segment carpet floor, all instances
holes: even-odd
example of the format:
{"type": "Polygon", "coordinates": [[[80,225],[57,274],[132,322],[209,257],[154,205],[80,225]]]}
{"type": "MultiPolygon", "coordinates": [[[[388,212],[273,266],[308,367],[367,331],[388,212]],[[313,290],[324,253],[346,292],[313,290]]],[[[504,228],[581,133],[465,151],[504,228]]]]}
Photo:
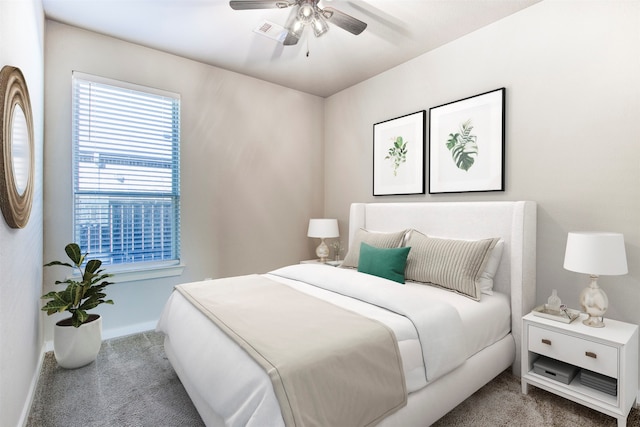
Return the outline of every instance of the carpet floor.
{"type": "MultiPolygon", "coordinates": [[[[104,341],[96,362],[75,370],[66,370],[58,367],[51,351],[46,355],[26,427],[196,427],[204,425],[163,351],[163,336],[155,331],[104,341]]],[[[505,371],[437,422],[433,427],[488,427],[507,426],[530,427],[544,426],[571,427],[616,427],[615,419],[531,386],[528,395],[521,395],[520,379],[505,371]]],[[[633,408],[627,423],[628,427],[640,427],[640,411],[633,408]]]]}
{"type": "Polygon", "coordinates": [[[154,332],[138,334],[104,341],[96,361],[82,368],[69,370],[58,367],[52,352],[46,353],[34,400],[26,427],[117,427],[204,426],[202,421],[164,353],[162,334],[154,332]]]}

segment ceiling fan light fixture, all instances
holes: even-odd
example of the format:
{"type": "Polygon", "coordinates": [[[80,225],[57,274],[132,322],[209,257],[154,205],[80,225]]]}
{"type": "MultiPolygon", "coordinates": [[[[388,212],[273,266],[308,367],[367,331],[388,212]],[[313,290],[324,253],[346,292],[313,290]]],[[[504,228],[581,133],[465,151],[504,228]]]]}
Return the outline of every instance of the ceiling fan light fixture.
{"type": "Polygon", "coordinates": [[[298,19],[295,19],[289,30],[289,32],[295,36],[295,37],[300,38],[302,34],[305,27],[305,24],[298,19]]]}
{"type": "Polygon", "coordinates": [[[312,26],[314,33],[316,37],[319,37],[326,33],[329,29],[328,23],[322,18],[320,14],[315,14],[315,15],[312,21],[312,26]]]}
{"type": "Polygon", "coordinates": [[[297,16],[298,20],[305,24],[310,24],[313,20],[315,15],[316,15],[312,1],[303,1],[300,5],[297,16]]]}
{"type": "Polygon", "coordinates": [[[329,6],[322,8],[318,6],[320,0],[230,0],[229,4],[232,9],[237,10],[266,9],[276,8],[283,9],[289,7],[293,8],[287,23],[286,32],[280,30],[272,23],[263,24],[254,31],[277,40],[287,47],[298,43],[307,25],[311,26],[316,37],[319,37],[328,32],[329,23],[357,36],[366,29],[367,24],[354,17],[329,6]]]}

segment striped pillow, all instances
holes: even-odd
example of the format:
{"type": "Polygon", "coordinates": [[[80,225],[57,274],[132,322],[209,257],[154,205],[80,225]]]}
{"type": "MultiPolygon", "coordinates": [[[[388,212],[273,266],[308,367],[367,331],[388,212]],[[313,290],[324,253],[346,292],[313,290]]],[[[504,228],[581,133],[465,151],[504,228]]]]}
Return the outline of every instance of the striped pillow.
{"type": "Polygon", "coordinates": [[[432,238],[414,230],[410,234],[407,245],[412,248],[408,256],[405,277],[409,280],[434,284],[467,296],[475,300],[480,300],[481,293],[480,280],[482,274],[493,250],[499,239],[493,238],[478,240],[464,240],[432,238]]]}

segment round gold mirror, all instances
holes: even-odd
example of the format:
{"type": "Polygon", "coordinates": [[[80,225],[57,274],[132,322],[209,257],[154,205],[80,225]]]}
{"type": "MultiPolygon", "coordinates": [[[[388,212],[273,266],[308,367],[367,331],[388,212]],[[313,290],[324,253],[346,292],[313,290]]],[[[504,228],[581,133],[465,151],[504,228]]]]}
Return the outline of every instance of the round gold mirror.
{"type": "Polygon", "coordinates": [[[0,72],[0,122],[1,128],[0,141],[1,145],[0,156],[0,206],[4,217],[8,225],[13,228],[24,228],[28,221],[32,204],[34,180],[34,142],[32,114],[28,90],[24,77],[18,68],[10,66],[4,66],[0,72]]]}

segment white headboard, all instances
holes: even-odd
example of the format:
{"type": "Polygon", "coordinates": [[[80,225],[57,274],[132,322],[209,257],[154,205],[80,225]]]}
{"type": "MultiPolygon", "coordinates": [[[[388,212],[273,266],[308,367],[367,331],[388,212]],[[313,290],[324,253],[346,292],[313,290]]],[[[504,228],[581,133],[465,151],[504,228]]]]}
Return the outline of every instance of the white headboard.
{"type": "Polygon", "coordinates": [[[511,299],[512,319],[512,331],[516,346],[516,360],[513,366],[514,374],[519,375],[520,367],[521,318],[534,307],[536,288],[536,203],[531,201],[517,201],[513,202],[462,202],[412,203],[355,203],[351,205],[349,227],[349,243],[353,241],[354,233],[360,228],[376,231],[397,231],[405,229],[416,229],[426,234],[437,237],[476,239],[492,237],[502,237],[505,243],[502,259],[494,280],[494,289],[509,295],[511,299]]]}

